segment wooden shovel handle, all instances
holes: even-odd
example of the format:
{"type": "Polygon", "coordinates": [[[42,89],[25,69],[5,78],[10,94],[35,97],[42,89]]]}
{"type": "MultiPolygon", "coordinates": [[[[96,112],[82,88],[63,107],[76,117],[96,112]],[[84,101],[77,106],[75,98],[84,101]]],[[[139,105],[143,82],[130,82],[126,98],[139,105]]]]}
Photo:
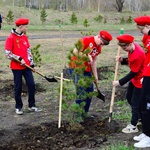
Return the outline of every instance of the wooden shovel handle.
{"type": "MultiPolygon", "coordinates": [[[[114,102],[115,92],[116,88],[117,87],[113,86],[112,91],[111,100],[109,113],[110,113],[109,119],[109,123],[111,121],[111,117],[113,110],[114,102]]],[[[119,65],[119,61],[116,61],[115,71],[114,80],[115,82],[117,79],[118,71],[119,65]]],[[[121,47],[119,45],[118,48],[117,56],[120,56],[121,51],[121,47]]]]}

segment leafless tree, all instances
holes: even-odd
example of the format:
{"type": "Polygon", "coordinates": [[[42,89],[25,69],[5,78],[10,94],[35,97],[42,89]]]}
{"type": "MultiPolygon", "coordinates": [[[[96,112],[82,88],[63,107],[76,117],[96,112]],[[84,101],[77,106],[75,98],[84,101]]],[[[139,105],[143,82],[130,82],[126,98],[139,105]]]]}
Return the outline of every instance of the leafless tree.
{"type": "Polygon", "coordinates": [[[113,6],[119,11],[117,12],[122,12],[123,6],[125,0],[116,0],[116,4],[113,4],[113,6]]]}

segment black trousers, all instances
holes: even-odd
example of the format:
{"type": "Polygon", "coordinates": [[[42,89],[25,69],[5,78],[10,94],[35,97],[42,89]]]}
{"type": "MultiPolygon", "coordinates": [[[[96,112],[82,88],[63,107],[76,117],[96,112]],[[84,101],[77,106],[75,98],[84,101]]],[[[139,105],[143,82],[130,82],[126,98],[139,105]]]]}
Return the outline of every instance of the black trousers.
{"type": "Polygon", "coordinates": [[[15,108],[19,108],[19,109],[23,107],[22,98],[21,99],[22,85],[22,75],[25,79],[26,83],[28,87],[28,106],[30,107],[35,106],[35,85],[33,77],[32,72],[31,70],[27,68],[28,69],[20,70],[12,70],[14,77],[14,89],[15,99],[16,103],[15,108]]]}
{"type": "Polygon", "coordinates": [[[143,133],[150,137],[150,110],[148,110],[146,109],[147,105],[147,101],[148,102],[150,103],[150,77],[144,77],[143,80],[143,85],[140,98],[140,107],[141,115],[142,123],[142,127],[143,133]]]}
{"type": "Polygon", "coordinates": [[[138,88],[133,85],[132,82],[129,82],[128,88],[127,90],[127,94],[126,96],[127,100],[131,107],[132,112],[131,123],[132,125],[136,126],[137,123],[140,115],[140,98],[141,88],[138,88]]]}

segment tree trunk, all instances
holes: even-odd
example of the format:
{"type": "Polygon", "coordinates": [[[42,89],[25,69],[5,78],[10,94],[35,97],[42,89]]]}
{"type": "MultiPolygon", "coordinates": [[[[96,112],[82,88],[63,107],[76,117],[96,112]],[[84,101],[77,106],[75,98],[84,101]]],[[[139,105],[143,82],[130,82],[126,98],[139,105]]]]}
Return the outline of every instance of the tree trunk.
{"type": "Polygon", "coordinates": [[[122,12],[123,6],[125,0],[116,0],[116,4],[113,4],[113,6],[119,11],[117,12],[122,12]]]}
{"type": "Polygon", "coordinates": [[[98,13],[100,13],[100,0],[98,0],[98,13]]]}

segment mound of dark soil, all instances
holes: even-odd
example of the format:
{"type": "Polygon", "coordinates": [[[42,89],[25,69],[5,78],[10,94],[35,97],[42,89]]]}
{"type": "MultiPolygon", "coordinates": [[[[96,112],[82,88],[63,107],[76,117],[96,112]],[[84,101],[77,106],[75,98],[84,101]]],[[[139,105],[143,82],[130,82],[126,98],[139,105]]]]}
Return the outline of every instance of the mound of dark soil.
{"type": "MultiPolygon", "coordinates": [[[[12,80],[1,80],[0,83],[1,81],[0,86],[0,93],[1,93],[0,95],[0,99],[4,101],[10,100],[9,99],[14,97],[14,81],[12,80]]],[[[45,91],[44,87],[40,84],[39,83],[35,83],[36,91],[37,92],[43,92],[45,91]]],[[[23,82],[22,89],[22,96],[26,96],[28,91],[27,85],[23,82]]]]}
{"type": "Polygon", "coordinates": [[[105,122],[100,120],[99,119],[96,115],[94,119],[87,118],[82,124],[75,124],[71,126],[67,123],[63,122],[61,128],[58,128],[57,122],[56,122],[41,124],[37,126],[28,126],[23,127],[20,131],[11,133],[11,130],[10,132],[2,130],[0,132],[0,149],[3,150],[54,150],[58,150],[62,149],[64,150],[80,148],[90,148],[101,147],[102,144],[107,141],[107,135],[111,133],[111,130],[106,129],[105,122]],[[7,143],[5,140],[8,138],[7,143]]]}

